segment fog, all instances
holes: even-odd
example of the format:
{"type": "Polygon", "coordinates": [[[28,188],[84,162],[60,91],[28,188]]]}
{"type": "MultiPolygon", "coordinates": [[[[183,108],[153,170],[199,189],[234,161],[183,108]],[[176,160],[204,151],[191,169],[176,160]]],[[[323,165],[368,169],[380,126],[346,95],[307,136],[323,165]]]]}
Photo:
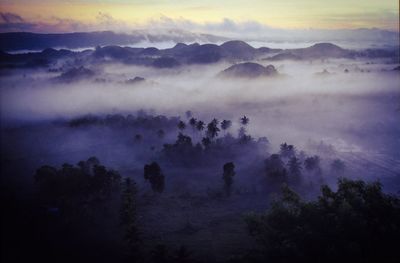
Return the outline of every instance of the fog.
{"type": "MultiPolygon", "coordinates": [[[[156,69],[148,67],[112,63],[88,66],[96,73],[93,78],[64,83],[56,81],[57,73],[51,73],[44,70],[13,70],[1,77],[1,119],[3,127],[48,122],[56,120],[66,120],[88,114],[99,115],[120,113],[127,114],[143,110],[155,115],[182,116],[188,110],[192,111],[195,117],[209,122],[212,118],[233,120],[233,126],[229,131],[236,136],[239,125],[239,117],[246,115],[252,120],[247,129],[249,134],[257,138],[266,136],[271,143],[270,152],[278,151],[281,143],[286,142],[293,144],[300,150],[306,150],[311,141],[316,142],[322,141],[333,146],[337,152],[366,154],[368,160],[375,154],[383,154],[398,164],[389,168],[389,174],[394,175],[399,173],[399,156],[397,150],[400,146],[400,125],[398,121],[400,92],[399,88],[400,78],[399,74],[392,70],[394,66],[379,60],[369,61],[365,60],[327,59],[301,62],[281,61],[271,63],[276,67],[280,75],[274,78],[240,79],[219,78],[218,73],[231,65],[227,62],[201,66],[182,66],[175,69],[156,69]],[[125,82],[137,76],[144,77],[145,81],[134,83],[125,82]]],[[[84,144],[68,144],[70,134],[66,133],[63,143],[72,151],[81,151],[84,144]]],[[[264,60],[256,61],[265,66],[272,62],[264,60]]],[[[74,135],[73,140],[85,140],[74,135]]],[[[171,136],[171,142],[178,132],[171,136]]],[[[91,136],[84,133],[83,138],[91,136]]]]}

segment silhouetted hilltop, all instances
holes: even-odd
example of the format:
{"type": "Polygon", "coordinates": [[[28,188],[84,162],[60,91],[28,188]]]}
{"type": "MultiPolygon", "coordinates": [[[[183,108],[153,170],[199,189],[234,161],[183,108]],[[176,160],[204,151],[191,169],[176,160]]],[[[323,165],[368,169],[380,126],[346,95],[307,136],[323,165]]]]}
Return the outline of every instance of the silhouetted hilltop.
{"type": "Polygon", "coordinates": [[[226,56],[233,58],[242,59],[246,60],[247,59],[253,59],[257,53],[255,48],[254,48],[245,42],[236,40],[237,41],[229,41],[224,43],[220,46],[223,50],[226,56]]]}
{"type": "Polygon", "coordinates": [[[281,53],[267,59],[270,60],[274,61],[289,60],[301,60],[301,57],[290,52],[286,52],[288,53],[281,53]]]}
{"type": "Polygon", "coordinates": [[[93,57],[107,59],[107,58],[112,59],[124,59],[141,51],[142,51],[142,49],[138,49],[126,48],[118,46],[107,46],[103,47],[97,47],[93,53],[93,57]]]}
{"type": "Polygon", "coordinates": [[[222,50],[220,46],[213,44],[203,44],[205,45],[200,45],[195,47],[188,52],[184,53],[186,54],[188,63],[197,64],[203,64],[214,63],[220,61],[222,58],[222,50]]]}
{"type": "Polygon", "coordinates": [[[321,57],[339,58],[346,57],[349,53],[349,51],[342,48],[336,45],[329,43],[319,43],[307,48],[294,50],[292,51],[294,54],[303,58],[323,58],[321,57]]]}
{"type": "Polygon", "coordinates": [[[270,76],[276,76],[278,73],[274,66],[273,65],[269,65],[265,67],[259,64],[250,62],[245,62],[247,63],[242,63],[236,64],[226,69],[220,73],[220,76],[227,77],[251,78],[270,76]]]}
{"type": "Polygon", "coordinates": [[[96,74],[91,70],[86,68],[81,66],[81,67],[72,68],[69,70],[63,73],[58,77],[57,76],[57,80],[64,82],[71,82],[85,79],[93,77],[96,74]]]}
{"type": "Polygon", "coordinates": [[[146,81],[146,79],[142,77],[136,76],[132,79],[129,79],[124,82],[127,84],[135,84],[140,83],[146,81]]]}

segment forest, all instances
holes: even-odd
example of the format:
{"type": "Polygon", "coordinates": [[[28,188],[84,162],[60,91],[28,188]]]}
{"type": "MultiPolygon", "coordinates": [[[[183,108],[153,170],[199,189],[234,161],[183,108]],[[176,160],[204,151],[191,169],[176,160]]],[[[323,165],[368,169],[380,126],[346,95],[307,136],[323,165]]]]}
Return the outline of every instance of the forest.
{"type": "MultiPolygon", "coordinates": [[[[2,196],[4,206],[3,229],[6,244],[3,256],[5,260],[19,259],[16,261],[37,260],[64,262],[89,260],[104,262],[261,262],[269,261],[274,262],[334,262],[351,260],[355,262],[397,262],[397,247],[400,241],[400,199],[395,195],[385,193],[379,180],[368,182],[354,178],[351,164],[341,159],[332,145],[321,144],[306,151],[285,142],[280,143],[276,152],[267,137],[256,138],[247,132],[253,121],[245,115],[234,120],[213,118],[209,121],[202,120],[189,110],[181,117],[168,117],[140,111],[134,114],[87,115],[51,123],[32,124],[18,130],[53,130],[60,129],[69,133],[90,131],[96,138],[117,137],[111,144],[125,143],[124,147],[134,149],[136,168],[123,166],[121,171],[105,166],[98,157],[90,156],[75,163],[64,163],[59,166],[46,164],[36,167],[31,179],[32,185],[13,189],[3,185],[2,196]],[[232,127],[232,122],[238,123],[237,132],[232,127]],[[16,189],[25,192],[17,194],[16,189]]],[[[15,135],[15,127],[8,131],[15,135]]],[[[19,185],[14,179],[9,182],[19,185]]],[[[130,156],[125,149],[124,156],[130,156]]]]}

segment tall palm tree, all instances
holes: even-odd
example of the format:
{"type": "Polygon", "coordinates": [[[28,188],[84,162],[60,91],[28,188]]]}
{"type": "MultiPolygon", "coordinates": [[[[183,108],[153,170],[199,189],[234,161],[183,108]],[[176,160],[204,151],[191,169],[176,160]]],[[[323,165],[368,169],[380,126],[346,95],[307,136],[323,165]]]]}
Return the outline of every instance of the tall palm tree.
{"type": "Polygon", "coordinates": [[[250,120],[249,118],[244,115],[240,120],[241,124],[246,126],[248,124],[250,120]]]}
{"type": "Polygon", "coordinates": [[[194,136],[194,132],[196,129],[197,122],[196,118],[192,117],[189,121],[189,124],[192,128],[193,134],[194,136]]]}
{"type": "Polygon", "coordinates": [[[201,120],[197,121],[196,127],[199,132],[202,132],[200,131],[204,130],[205,126],[205,123],[202,121],[201,120]]]}
{"type": "Polygon", "coordinates": [[[218,136],[218,132],[221,130],[218,127],[218,120],[214,118],[207,126],[207,136],[211,138],[212,139],[218,136]]]}
{"type": "Polygon", "coordinates": [[[232,123],[230,120],[223,120],[221,123],[221,127],[224,131],[224,132],[231,127],[232,123]]]}

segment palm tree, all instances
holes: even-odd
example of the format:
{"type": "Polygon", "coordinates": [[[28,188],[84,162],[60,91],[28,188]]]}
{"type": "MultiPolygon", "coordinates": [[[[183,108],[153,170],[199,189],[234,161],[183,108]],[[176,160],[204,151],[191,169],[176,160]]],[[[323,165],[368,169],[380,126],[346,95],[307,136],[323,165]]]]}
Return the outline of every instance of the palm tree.
{"type": "Polygon", "coordinates": [[[224,132],[231,127],[232,123],[230,120],[223,120],[221,123],[221,127],[224,131],[224,132]]]}
{"type": "Polygon", "coordinates": [[[247,132],[245,128],[244,127],[240,127],[238,131],[238,137],[240,138],[244,138],[242,137],[246,136],[246,132],[247,132]]]}
{"type": "Polygon", "coordinates": [[[197,123],[197,122],[196,118],[192,117],[189,121],[189,124],[193,127],[195,128],[197,123]]]}
{"type": "Polygon", "coordinates": [[[193,136],[194,134],[194,132],[196,128],[197,122],[196,118],[192,117],[189,121],[189,125],[191,126],[193,131],[193,136]]]}
{"type": "Polygon", "coordinates": [[[205,123],[202,121],[201,120],[197,121],[196,127],[199,132],[202,132],[200,131],[204,130],[205,126],[205,123]]]}
{"type": "Polygon", "coordinates": [[[186,126],[185,122],[181,121],[180,120],[177,126],[179,130],[180,129],[182,132],[186,127],[186,126]]]}
{"type": "Polygon", "coordinates": [[[218,132],[221,130],[218,127],[218,120],[214,118],[207,126],[207,136],[211,138],[212,139],[218,136],[218,132]]]}
{"type": "Polygon", "coordinates": [[[250,120],[249,118],[244,115],[240,120],[241,124],[246,126],[248,124],[250,120]]]}

